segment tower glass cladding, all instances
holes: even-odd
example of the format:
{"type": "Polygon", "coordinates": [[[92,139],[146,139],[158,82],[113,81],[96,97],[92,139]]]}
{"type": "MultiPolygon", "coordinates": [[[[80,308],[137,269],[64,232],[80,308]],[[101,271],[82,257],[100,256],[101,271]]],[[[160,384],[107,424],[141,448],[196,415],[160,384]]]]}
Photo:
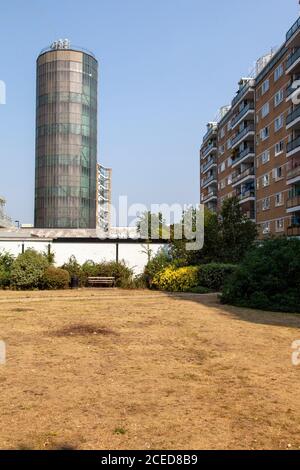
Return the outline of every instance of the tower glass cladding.
{"type": "Polygon", "coordinates": [[[97,168],[97,102],[98,62],[92,54],[82,49],[71,47],[70,42],[61,40],[56,42],[49,48],[41,52],[37,60],[36,141],[35,211],[35,228],[96,228],[97,168]]]}

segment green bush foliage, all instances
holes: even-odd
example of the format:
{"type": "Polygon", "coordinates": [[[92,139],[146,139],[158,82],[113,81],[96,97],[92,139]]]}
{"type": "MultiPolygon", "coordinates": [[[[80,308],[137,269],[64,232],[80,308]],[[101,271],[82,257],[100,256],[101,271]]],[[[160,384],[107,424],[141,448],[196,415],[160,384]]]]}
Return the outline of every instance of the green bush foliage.
{"type": "Polygon", "coordinates": [[[6,252],[1,252],[0,255],[0,288],[6,288],[10,286],[11,271],[14,260],[14,258],[10,253],[6,252]]]}
{"type": "Polygon", "coordinates": [[[296,239],[287,239],[276,239],[267,241],[247,254],[244,260],[230,279],[225,284],[221,298],[222,302],[238,306],[277,311],[288,312],[295,312],[300,313],[300,241],[296,239]]]}
{"type": "Polygon", "coordinates": [[[220,291],[223,287],[227,279],[236,271],[237,267],[236,265],[227,264],[211,263],[212,264],[203,265],[199,267],[199,275],[198,282],[199,280],[199,285],[205,287],[214,291],[220,291]]]}
{"type": "Polygon", "coordinates": [[[170,255],[166,249],[160,249],[155,256],[150,259],[147,264],[144,271],[144,276],[145,282],[148,287],[151,287],[155,276],[162,271],[171,264],[172,260],[172,259],[170,255]]]}
{"type": "Polygon", "coordinates": [[[46,269],[49,265],[47,259],[43,255],[38,253],[34,249],[29,249],[18,256],[14,261],[12,265],[11,274],[11,286],[17,289],[26,290],[37,289],[41,287],[43,280],[44,273],[46,269]]]}
{"type": "Polygon", "coordinates": [[[41,283],[41,287],[47,290],[51,290],[68,289],[70,282],[70,277],[69,272],[60,268],[55,268],[54,266],[50,266],[45,269],[43,277],[41,283]]]}

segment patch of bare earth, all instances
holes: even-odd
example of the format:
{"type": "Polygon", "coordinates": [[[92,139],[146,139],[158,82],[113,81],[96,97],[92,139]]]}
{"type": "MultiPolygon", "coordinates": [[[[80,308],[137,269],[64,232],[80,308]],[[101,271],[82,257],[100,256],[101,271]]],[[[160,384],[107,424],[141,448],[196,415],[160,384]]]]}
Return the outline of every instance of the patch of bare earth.
{"type": "Polygon", "coordinates": [[[22,293],[14,292],[0,292],[0,339],[7,342],[7,364],[0,367],[0,448],[5,449],[184,449],[300,449],[300,368],[291,364],[291,343],[300,338],[300,316],[269,313],[223,306],[219,304],[216,296],[167,295],[145,291],[91,290],[22,293]]]}

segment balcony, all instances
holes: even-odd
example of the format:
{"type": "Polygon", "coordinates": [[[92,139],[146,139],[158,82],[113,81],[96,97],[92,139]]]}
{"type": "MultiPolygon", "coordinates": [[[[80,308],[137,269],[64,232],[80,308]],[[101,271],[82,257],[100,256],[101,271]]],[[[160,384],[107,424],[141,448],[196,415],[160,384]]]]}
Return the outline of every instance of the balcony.
{"type": "Polygon", "coordinates": [[[296,226],[292,226],[288,227],[287,231],[287,235],[290,237],[300,237],[300,225],[294,225],[296,226]]]}
{"type": "Polygon", "coordinates": [[[254,148],[250,147],[247,147],[246,149],[238,154],[237,155],[234,160],[232,164],[232,168],[234,168],[238,165],[245,161],[250,160],[251,160],[254,158],[255,154],[254,148]]]}
{"type": "Polygon", "coordinates": [[[294,73],[299,70],[300,72],[300,48],[298,48],[289,58],[287,61],[286,74],[289,74],[294,73]]]}
{"type": "Polygon", "coordinates": [[[202,203],[206,203],[210,202],[214,200],[217,200],[217,191],[213,190],[214,191],[210,191],[207,195],[202,197],[202,203]]]}
{"type": "Polygon", "coordinates": [[[233,130],[238,124],[239,124],[242,119],[247,117],[249,113],[254,114],[254,103],[249,103],[249,104],[245,106],[233,120],[232,119],[231,126],[233,130]]]}
{"type": "Polygon", "coordinates": [[[254,136],[255,132],[254,131],[254,126],[255,125],[251,124],[249,125],[239,133],[237,135],[232,141],[232,147],[234,148],[236,147],[246,139],[247,137],[254,136]]]}
{"type": "Polygon", "coordinates": [[[286,42],[288,47],[295,47],[295,46],[300,44],[299,31],[300,33],[300,17],[293,25],[287,33],[286,36],[286,42]]]}
{"type": "Polygon", "coordinates": [[[288,198],[286,207],[288,213],[291,213],[295,211],[300,211],[300,194],[298,195],[293,196],[289,198],[288,198]]]}
{"type": "Polygon", "coordinates": [[[249,168],[240,173],[236,172],[237,173],[233,174],[232,181],[232,186],[233,186],[245,180],[249,179],[253,179],[255,174],[254,167],[250,167],[252,168],[249,168]]]}
{"type": "Polygon", "coordinates": [[[300,181],[300,164],[297,166],[295,166],[291,169],[287,171],[287,177],[286,175],[287,183],[288,184],[292,184],[297,182],[300,181]]]}
{"type": "Polygon", "coordinates": [[[206,164],[202,166],[202,172],[204,173],[206,172],[214,166],[218,165],[217,164],[217,162],[215,158],[211,158],[206,164]]]}
{"type": "Polygon", "coordinates": [[[233,99],[232,104],[232,110],[242,99],[246,99],[248,97],[252,96],[254,92],[255,80],[253,79],[249,79],[249,81],[238,91],[237,96],[233,99]]]}
{"type": "Polygon", "coordinates": [[[203,138],[203,143],[210,139],[217,134],[218,127],[217,124],[213,124],[211,128],[207,131],[203,138]]]}
{"type": "Polygon", "coordinates": [[[287,116],[286,121],[286,128],[287,130],[292,129],[300,129],[300,106],[299,106],[296,108],[287,116]]]}
{"type": "Polygon", "coordinates": [[[217,144],[216,142],[212,142],[212,143],[208,145],[205,149],[206,150],[202,150],[202,158],[205,158],[210,155],[213,151],[217,151],[217,144]]]}
{"type": "Polygon", "coordinates": [[[297,137],[297,138],[293,140],[287,144],[287,157],[291,156],[299,152],[300,150],[300,137],[297,137]]]}
{"type": "Polygon", "coordinates": [[[237,195],[238,200],[239,198],[240,204],[241,204],[247,201],[254,200],[255,200],[255,191],[253,190],[249,190],[242,194],[237,195]]]}
{"type": "Polygon", "coordinates": [[[286,88],[285,97],[286,95],[286,101],[293,99],[293,95],[295,92],[295,96],[298,100],[300,84],[300,79],[297,79],[290,85],[286,88]]]}
{"type": "Polygon", "coordinates": [[[208,186],[211,184],[217,184],[217,178],[216,174],[213,174],[207,178],[203,179],[202,182],[202,189],[206,188],[208,186]]]}

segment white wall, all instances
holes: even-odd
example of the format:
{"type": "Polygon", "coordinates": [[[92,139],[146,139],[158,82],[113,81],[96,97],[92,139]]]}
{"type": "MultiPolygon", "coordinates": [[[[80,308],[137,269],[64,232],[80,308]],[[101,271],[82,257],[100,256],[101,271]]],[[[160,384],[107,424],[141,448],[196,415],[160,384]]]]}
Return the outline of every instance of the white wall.
{"type": "MultiPolygon", "coordinates": [[[[50,243],[51,247],[51,251],[55,254],[55,262],[58,267],[67,262],[71,256],[75,256],[78,262],[81,264],[89,260],[97,262],[106,261],[116,261],[116,243],[69,243],[50,243]]],[[[148,261],[147,246],[139,243],[119,243],[119,261],[124,260],[129,267],[133,269],[135,274],[139,274],[143,272],[144,268],[148,261]]],[[[22,252],[22,241],[0,241],[0,251],[5,250],[16,256],[22,252]]],[[[32,248],[39,252],[43,252],[48,250],[49,242],[33,241],[24,242],[24,249],[32,248]]],[[[151,245],[151,251],[154,256],[163,245],[151,245]]]]}

